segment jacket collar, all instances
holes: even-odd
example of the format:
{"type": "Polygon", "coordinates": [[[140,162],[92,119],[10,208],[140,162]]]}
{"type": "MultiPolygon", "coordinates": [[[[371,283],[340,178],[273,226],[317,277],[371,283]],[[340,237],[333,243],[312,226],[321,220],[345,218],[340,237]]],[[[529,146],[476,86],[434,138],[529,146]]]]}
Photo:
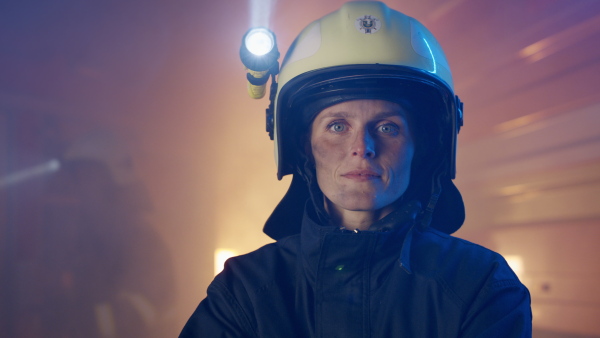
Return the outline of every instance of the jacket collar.
{"type": "Polygon", "coordinates": [[[414,219],[405,220],[401,224],[398,215],[394,216],[397,224],[394,228],[386,228],[374,231],[362,231],[356,232],[348,230],[342,230],[335,226],[323,225],[319,223],[310,203],[307,203],[303,217],[300,237],[302,257],[305,273],[311,284],[315,281],[318,274],[320,264],[326,255],[330,254],[333,250],[344,259],[352,261],[364,260],[376,277],[388,270],[390,265],[396,263],[408,273],[412,273],[410,262],[410,251],[414,226],[414,219]]]}

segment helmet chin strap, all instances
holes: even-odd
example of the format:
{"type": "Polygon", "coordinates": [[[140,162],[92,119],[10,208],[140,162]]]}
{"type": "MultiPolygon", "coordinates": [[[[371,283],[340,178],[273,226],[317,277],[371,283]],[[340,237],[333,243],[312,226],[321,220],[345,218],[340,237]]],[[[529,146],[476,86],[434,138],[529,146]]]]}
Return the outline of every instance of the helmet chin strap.
{"type": "Polygon", "coordinates": [[[418,229],[423,230],[431,225],[431,223],[435,209],[435,208],[442,193],[442,183],[441,181],[444,174],[444,169],[445,164],[444,160],[439,162],[437,168],[433,172],[433,176],[431,180],[431,193],[426,207],[422,210],[420,220],[418,223],[418,229]]]}
{"type": "Polygon", "coordinates": [[[435,181],[432,194],[431,195],[428,203],[424,210],[423,209],[421,213],[422,215],[418,226],[419,230],[423,230],[428,227],[431,223],[432,218],[435,207],[437,203],[442,190],[441,185],[439,178],[438,177],[435,181]]]}
{"type": "Polygon", "coordinates": [[[399,207],[381,219],[377,221],[370,226],[369,231],[393,231],[410,223],[411,227],[415,222],[417,217],[422,211],[421,201],[416,200],[412,200],[404,203],[401,203],[399,207]]]}

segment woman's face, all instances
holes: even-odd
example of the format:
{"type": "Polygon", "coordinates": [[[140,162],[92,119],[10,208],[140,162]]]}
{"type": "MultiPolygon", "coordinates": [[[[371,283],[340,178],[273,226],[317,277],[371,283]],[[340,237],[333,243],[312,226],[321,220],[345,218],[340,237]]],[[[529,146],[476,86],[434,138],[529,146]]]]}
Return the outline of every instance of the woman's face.
{"type": "Polygon", "coordinates": [[[409,184],[414,148],[413,139],[408,126],[405,112],[400,105],[389,101],[364,99],[345,102],[326,108],[317,115],[312,125],[310,143],[315,163],[318,183],[320,188],[333,207],[353,211],[376,211],[393,203],[405,192],[409,184]]]}

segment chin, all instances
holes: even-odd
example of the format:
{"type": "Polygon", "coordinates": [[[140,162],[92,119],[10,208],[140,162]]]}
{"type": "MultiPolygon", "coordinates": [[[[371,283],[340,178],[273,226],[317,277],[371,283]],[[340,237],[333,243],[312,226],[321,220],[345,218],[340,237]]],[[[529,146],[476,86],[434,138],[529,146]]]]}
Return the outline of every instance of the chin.
{"type": "Polygon", "coordinates": [[[346,210],[353,211],[376,211],[383,208],[394,202],[387,203],[386,201],[379,201],[375,198],[366,198],[362,195],[361,197],[349,198],[338,201],[330,200],[330,202],[334,204],[338,207],[346,210]]]}

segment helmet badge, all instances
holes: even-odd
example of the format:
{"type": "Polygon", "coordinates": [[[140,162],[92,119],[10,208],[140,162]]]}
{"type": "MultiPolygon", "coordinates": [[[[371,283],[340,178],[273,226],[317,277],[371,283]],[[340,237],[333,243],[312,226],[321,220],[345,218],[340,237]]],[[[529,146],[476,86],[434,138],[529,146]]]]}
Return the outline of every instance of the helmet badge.
{"type": "Polygon", "coordinates": [[[381,21],[377,18],[371,15],[365,15],[363,16],[358,18],[355,22],[355,27],[361,32],[365,34],[371,34],[375,33],[380,29],[381,25],[381,21]]]}

